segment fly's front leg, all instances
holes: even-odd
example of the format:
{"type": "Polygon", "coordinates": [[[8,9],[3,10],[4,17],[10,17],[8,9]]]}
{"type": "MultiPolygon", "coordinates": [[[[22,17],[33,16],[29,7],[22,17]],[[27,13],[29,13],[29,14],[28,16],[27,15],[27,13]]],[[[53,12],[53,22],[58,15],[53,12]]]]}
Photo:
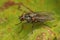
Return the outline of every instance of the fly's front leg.
{"type": "Polygon", "coordinates": [[[18,33],[21,33],[23,29],[23,24],[21,24],[20,28],[21,26],[21,28],[18,33]]]}
{"type": "Polygon", "coordinates": [[[17,24],[15,25],[17,25],[21,24],[21,26],[18,27],[18,33],[21,33],[23,29],[23,24],[20,23],[22,23],[22,21],[17,24]],[[21,28],[21,29],[20,30],[20,28],[21,28]]]}

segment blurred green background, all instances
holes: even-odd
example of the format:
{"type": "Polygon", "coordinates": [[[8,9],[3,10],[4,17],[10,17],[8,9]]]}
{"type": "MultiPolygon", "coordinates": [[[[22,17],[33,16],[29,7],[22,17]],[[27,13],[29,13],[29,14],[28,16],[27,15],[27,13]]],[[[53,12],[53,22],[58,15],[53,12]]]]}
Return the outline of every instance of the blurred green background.
{"type": "MultiPolygon", "coordinates": [[[[46,22],[47,25],[49,25],[50,27],[45,28],[46,26],[45,27],[40,25],[40,24],[36,24],[34,26],[33,34],[31,34],[32,27],[31,26],[33,25],[29,23],[26,23],[24,24],[24,23],[22,23],[18,25],[15,25],[15,24],[18,24],[20,21],[19,21],[18,16],[20,16],[21,14],[23,14],[23,11],[20,11],[17,9],[18,6],[16,5],[9,7],[9,8],[4,10],[4,11],[0,11],[0,40],[37,40],[37,36],[40,35],[39,39],[42,40],[44,39],[47,40],[50,39],[50,40],[56,40],[56,38],[55,37],[57,37],[57,40],[59,40],[60,39],[60,0],[11,0],[15,2],[18,3],[18,2],[21,2],[32,10],[36,12],[39,12],[39,11],[47,11],[47,12],[53,12],[54,14],[53,16],[54,16],[55,19],[54,21],[46,22]],[[24,27],[23,30],[21,31],[21,33],[18,32],[21,30],[21,26],[22,24],[24,25],[24,27]],[[45,33],[46,34],[45,37],[42,35],[42,32],[43,34],[45,33]],[[51,31],[48,30],[51,30],[51,31]],[[53,37],[52,34],[53,34],[53,37]],[[51,32],[51,31],[53,31],[51,32]],[[42,37],[41,37],[42,36],[42,37]]],[[[0,0],[0,7],[2,7],[3,4],[9,0],[0,0]]],[[[28,10],[25,7],[22,7],[23,10],[26,10],[28,12],[28,10]]]]}

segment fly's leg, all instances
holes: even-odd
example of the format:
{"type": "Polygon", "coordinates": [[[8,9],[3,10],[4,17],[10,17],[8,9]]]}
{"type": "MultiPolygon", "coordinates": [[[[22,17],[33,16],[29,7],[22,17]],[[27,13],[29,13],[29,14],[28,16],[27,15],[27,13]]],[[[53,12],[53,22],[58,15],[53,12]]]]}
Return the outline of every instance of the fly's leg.
{"type": "Polygon", "coordinates": [[[19,23],[15,25],[17,25],[21,24],[21,25],[20,27],[19,25],[18,30],[19,30],[18,33],[21,33],[23,29],[23,24],[20,23],[22,23],[22,21],[19,23]],[[20,28],[21,27],[21,30],[20,28]]]}
{"type": "Polygon", "coordinates": [[[21,33],[23,29],[23,25],[22,23],[21,28],[18,33],[21,33]]]}
{"type": "Polygon", "coordinates": [[[22,23],[22,21],[17,24],[14,25],[18,25],[22,23]]]}
{"type": "Polygon", "coordinates": [[[33,34],[34,26],[34,22],[32,25],[32,32],[33,34]]]}
{"type": "Polygon", "coordinates": [[[43,23],[43,25],[49,27],[49,25],[43,23]]]}

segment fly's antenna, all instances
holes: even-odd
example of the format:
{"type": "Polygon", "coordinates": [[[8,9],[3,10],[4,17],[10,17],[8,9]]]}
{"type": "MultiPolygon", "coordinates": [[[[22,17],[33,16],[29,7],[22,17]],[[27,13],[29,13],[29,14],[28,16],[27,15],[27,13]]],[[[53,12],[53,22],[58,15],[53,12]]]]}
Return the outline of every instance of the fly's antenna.
{"type": "MultiPolygon", "coordinates": [[[[22,12],[22,9],[20,9],[21,7],[21,5],[28,9],[31,13],[34,13],[31,9],[26,6],[21,2],[19,4],[18,10],[19,8],[22,12]]],[[[24,12],[25,12],[25,11],[24,10],[24,12]]]]}

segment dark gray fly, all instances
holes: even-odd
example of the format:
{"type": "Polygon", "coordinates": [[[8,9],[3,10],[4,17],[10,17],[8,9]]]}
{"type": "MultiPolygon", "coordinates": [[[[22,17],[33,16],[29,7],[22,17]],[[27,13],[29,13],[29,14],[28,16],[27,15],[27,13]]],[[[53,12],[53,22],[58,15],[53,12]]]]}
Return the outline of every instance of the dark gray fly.
{"type": "MultiPolygon", "coordinates": [[[[33,26],[34,24],[33,23],[37,23],[37,22],[43,23],[47,21],[49,21],[53,19],[52,16],[50,15],[51,13],[50,12],[34,12],[32,10],[25,6],[23,3],[22,6],[26,7],[28,9],[30,10],[30,12],[26,12],[24,11],[24,13],[21,16],[19,16],[19,18],[21,22],[26,21],[27,23],[32,23],[33,24],[32,26],[32,29],[33,29],[33,26]],[[24,14],[24,13],[26,13],[24,14]]],[[[22,10],[20,9],[21,7],[19,7],[19,10],[22,10]]],[[[23,28],[23,27],[22,27],[23,28]]]]}

